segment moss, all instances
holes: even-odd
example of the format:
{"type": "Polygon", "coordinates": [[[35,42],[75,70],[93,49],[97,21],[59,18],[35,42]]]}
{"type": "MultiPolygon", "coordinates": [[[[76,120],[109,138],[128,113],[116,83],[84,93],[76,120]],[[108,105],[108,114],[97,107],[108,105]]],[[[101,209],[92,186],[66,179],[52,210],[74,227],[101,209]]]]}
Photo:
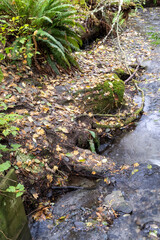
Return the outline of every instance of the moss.
{"type": "MultiPolygon", "coordinates": [[[[24,207],[21,198],[16,198],[14,193],[2,192],[0,195],[0,231],[1,229],[0,235],[0,239],[3,240],[9,239],[16,240],[21,240],[19,239],[27,240],[31,240],[31,235],[30,237],[29,229],[27,223],[27,216],[26,218],[24,207]]],[[[17,184],[16,179],[16,177],[14,169],[10,169],[6,176],[4,178],[0,177],[0,190],[4,190],[10,186],[13,185],[13,186],[17,184]]]]}
{"type": "Polygon", "coordinates": [[[88,94],[85,94],[86,104],[87,110],[93,111],[93,113],[104,113],[108,112],[112,109],[117,107],[121,104],[123,100],[124,90],[125,88],[124,83],[116,74],[112,73],[106,75],[106,80],[102,84],[98,84],[93,90],[92,88],[92,94],[90,89],[89,88],[88,94]]]}
{"type": "Polygon", "coordinates": [[[122,68],[118,68],[114,70],[114,71],[118,76],[120,79],[125,80],[130,76],[129,74],[125,72],[122,68]]]}

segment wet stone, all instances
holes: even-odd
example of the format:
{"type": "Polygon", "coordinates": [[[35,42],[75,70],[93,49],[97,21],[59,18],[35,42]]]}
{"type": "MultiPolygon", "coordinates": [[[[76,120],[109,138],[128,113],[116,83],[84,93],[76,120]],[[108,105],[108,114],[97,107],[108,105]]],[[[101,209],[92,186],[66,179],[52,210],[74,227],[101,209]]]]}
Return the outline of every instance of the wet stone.
{"type": "Polygon", "coordinates": [[[123,196],[122,192],[118,190],[119,191],[114,191],[110,194],[105,197],[104,202],[106,207],[112,207],[115,211],[124,213],[128,214],[132,212],[132,206],[125,201],[123,196]]]}
{"type": "Polygon", "coordinates": [[[132,213],[133,210],[131,205],[125,202],[120,203],[118,206],[115,206],[115,211],[124,213],[128,214],[132,213]]]}
{"type": "Polygon", "coordinates": [[[86,224],[85,226],[85,223],[81,222],[75,222],[74,224],[76,228],[80,230],[85,228],[86,224]]]}

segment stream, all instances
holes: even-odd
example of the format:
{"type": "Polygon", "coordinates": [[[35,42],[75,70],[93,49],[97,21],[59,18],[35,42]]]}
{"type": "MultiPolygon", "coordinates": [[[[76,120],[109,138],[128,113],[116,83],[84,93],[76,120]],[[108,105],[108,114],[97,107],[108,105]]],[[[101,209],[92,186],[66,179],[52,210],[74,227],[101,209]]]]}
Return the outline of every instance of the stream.
{"type": "MultiPolygon", "coordinates": [[[[31,233],[34,240],[129,240],[160,239],[160,46],[153,46],[149,59],[141,62],[142,66],[146,67],[145,74],[141,77],[139,85],[144,91],[145,95],[145,102],[144,113],[134,130],[119,137],[105,153],[105,155],[113,159],[119,166],[124,165],[131,166],[123,170],[115,173],[107,172],[106,177],[109,182],[108,186],[103,179],[95,183],[92,180],[76,178],[79,184],[85,182],[86,186],[90,186],[90,189],[81,189],[67,193],[60,198],[53,207],[53,219],[40,222],[31,222],[30,227],[31,233]]],[[[148,37],[146,33],[152,31],[160,31],[160,8],[151,8],[139,13],[134,21],[134,28],[143,35],[148,37]]],[[[140,103],[141,98],[136,95],[135,102],[140,103]]]]}
{"type": "MultiPolygon", "coordinates": [[[[108,155],[121,165],[125,163],[126,164],[140,163],[149,162],[156,164],[160,166],[160,109],[160,46],[155,47],[154,45],[151,55],[150,59],[145,61],[140,64],[147,68],[145,73],[141,79],[140,78],[141,83],[139,85],[145,93],[145,100],[144,113],[136,127],[133,131],[126,134],[122,137],[116,139],[116,140],[109,150],[105,151],[105,155],[109,156],[108,155]]],[[[143,19],[138,18],[139,24],[137,23],[135,29],[144,34],[156,31],[160,31],[160,9],[158,8],[153,9],[145,9],[145,12],[143,14],[143,19]]],[[[138,102],[138,96],[137,99],[138,102]]]]}

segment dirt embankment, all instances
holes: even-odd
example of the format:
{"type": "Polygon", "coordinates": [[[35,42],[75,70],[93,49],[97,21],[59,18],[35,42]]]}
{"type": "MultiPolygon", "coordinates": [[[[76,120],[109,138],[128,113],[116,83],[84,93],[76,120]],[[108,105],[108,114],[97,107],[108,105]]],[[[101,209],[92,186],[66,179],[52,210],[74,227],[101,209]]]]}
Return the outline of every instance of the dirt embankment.
{"type": "MultiPolygon", "coordinates": [[[[93,114],[92,110],[86,112],[83,104],[81,94],[75,96],[75,93],[85,89],[94,88],[99,83],[103,83],[105,79],[105,75],[109,73],[113,73],[118,69],[123,69],[126,73],[124,55],[127,59],[128,65],[134,67],[137,63],[135,59],[148,57],[147,42],[138,33],[131,30],[127,30],[121,35],[120,39],[124,52],[121,52],[117,43],[117,39],[109,40],[104,44],[97,43],[89,50],[76,53],[81,69],[81,70],[55,77],[42,75],[25,66],[13,65],[2,65],[2,69],[4,73],[4,79],[1,84],[0,98],[4,100],[8,107],[5,113],[15,112],[23,116],[22,120],[17,120],[16,124],[19,128],[19,134],[16,139],[8,138],[6,143],[9,145],[14,142],[20,143],[21,147],[15,156],[10,156],[20,179],[26,187],[27,191],[24,197],[28,204],[32,204],[42,197],[45,197],[52,185],[58,186],[67,185],[67,180],[69,176],[73,174],[94,178],[103,177],[103,172],[114,169],[116,164],[110,159],[91,151],[98,150],[99,140],[109,141],[114,135],[114,130],[118,127],[120,132],[130,127],[132,120],[126,124],[125,120],[133,115],[138,108],[133,101],[133,96],[139,92],[132,83],[126,84],[123,104],[117,110],[113,110],[105,115],[97,114],[93,114]]],[[[138,77],[139,73],[134,76],[138,77]]]]}

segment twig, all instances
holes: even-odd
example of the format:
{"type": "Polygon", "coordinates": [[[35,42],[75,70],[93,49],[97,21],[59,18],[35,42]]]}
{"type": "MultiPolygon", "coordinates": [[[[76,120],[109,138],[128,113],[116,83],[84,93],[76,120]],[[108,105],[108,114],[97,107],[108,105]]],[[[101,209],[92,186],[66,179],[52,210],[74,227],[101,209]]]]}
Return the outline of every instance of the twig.
{"type": "Polygon", "coordinates": [[[135,70],[131,76],[130,74],[130,77],[124,81],[125,85],[127,83],[134,77],[140,66],[141,65],[137,65],[136,69],[135,70]]]}
{"type": "Polygon", "coordinates": [[[110,30],[106,36],[103,40],[102,43],[104,43],[107,39],[109,35],[110,35],[114,28],[115,24],[119,22],[119,18],[122,6],[123,2],[123,0],[120,0],[119,3],[119,7],[116,19],[114,23],[112,25],[110,30]]]}
{"type": "Polygon", "coordinates": [[[10,240],[14,240],[12,239],[7,237],[1,229],[0,231],[3,235],[5,238],[5,239],[10,240]]]}
{"type": "Polygon", "coordinates": [[[129,74],[131,75],[130,69],[129,68],[127,62],[126,56],[121,46],[119,35],[119,21],[121,9],[123,2],[123,0],[120,0],[119,7],[119,8],[116,21],[117,25],[117,39],[119,48],[121,52],[122,54],[123,52],[124,58],[125,66],[129,74]]]}
{"type": "Polygon", "coordinates": [[[56,171],[60,173],[62,175],[66,177],[68,176],[65,174],[65,173],[58,169],[54,170],[49,167],[47,163],[45,165],[47,171],[52,172],[50,173],[55,174],[56,171]]]}
{"type": "Polygon", "coordinates": [[[93,114],[90,116],[87,114],[81,114],[77,116],[76,115],[76,120],[80,119],[78,118],[87,117],[91,117],[89,118],[96,117],[119,117],[119,115],[118,114],[112,115],[114,114],[93,114]]]}
{"type": "Polygon", "coordinates": [[[28,214],[27,213],[27,217],[34,213],[42,210],[46,208],[46,206],[42,206],[44,207],[38,208],[32,211],[28,214]]]}

